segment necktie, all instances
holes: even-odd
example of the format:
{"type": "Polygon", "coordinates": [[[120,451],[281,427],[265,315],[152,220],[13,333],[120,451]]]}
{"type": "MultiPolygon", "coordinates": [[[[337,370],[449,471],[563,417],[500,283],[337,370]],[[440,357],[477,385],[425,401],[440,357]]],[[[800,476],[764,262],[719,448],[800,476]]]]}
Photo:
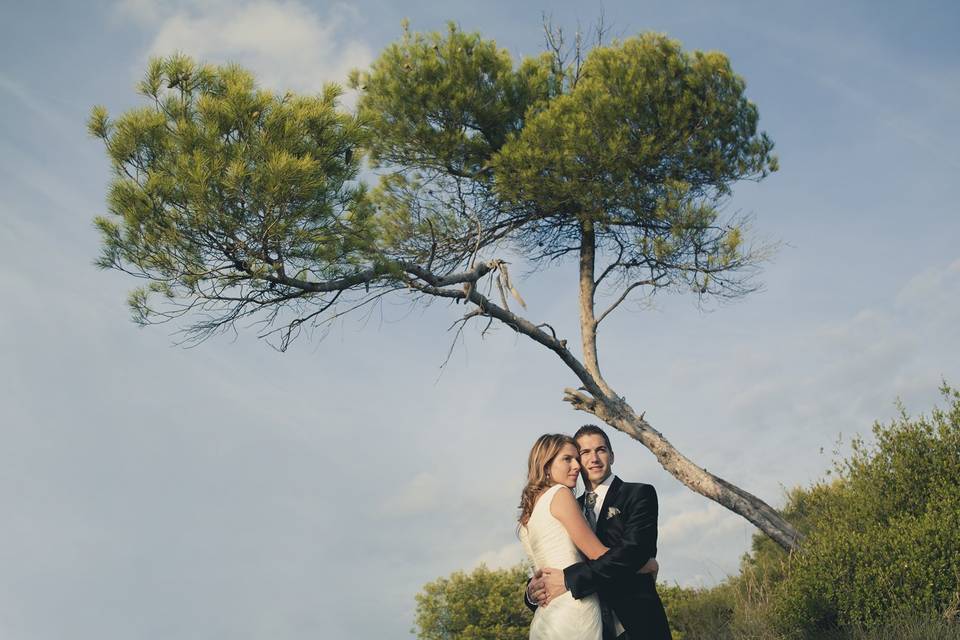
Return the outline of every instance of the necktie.
{"type": "Polygon", "coordinates": [[[586,493],[584,499],[584,514],[588,523],[593,530],[596,530],[597,521],[594,509],[596,504],[597,498],[596,492],[591,491],[586,493]]]}

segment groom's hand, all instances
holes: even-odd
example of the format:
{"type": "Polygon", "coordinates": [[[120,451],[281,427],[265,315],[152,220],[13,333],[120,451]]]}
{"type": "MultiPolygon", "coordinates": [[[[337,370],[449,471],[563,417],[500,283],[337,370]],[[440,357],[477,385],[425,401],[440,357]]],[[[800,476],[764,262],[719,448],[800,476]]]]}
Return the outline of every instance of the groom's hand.
{"type": "Polygon", "coordinates": [[[550,568],[545,568],[542,572],[543,575],[542,580],[544,584],[546,595],[545,601],[541,600],[540,604],[544,606],[548,605],[550,601],[561,595],[567,591],[564,579],[564,574],[562,570],[550,568]]]}

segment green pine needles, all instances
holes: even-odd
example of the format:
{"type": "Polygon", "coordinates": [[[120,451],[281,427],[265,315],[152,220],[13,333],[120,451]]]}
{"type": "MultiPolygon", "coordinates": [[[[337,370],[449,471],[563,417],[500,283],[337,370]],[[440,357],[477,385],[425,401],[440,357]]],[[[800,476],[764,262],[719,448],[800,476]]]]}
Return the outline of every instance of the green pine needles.
{"type": "Polygon", "coordinates": [[[217,313],[193,325],[194,335],[201,335],[263,310],[271,314],[304,301],[302,296],[291,295],[287,280],[306,283],[328,281],[376,264],[376,229],[363,185],[356,182],[364,131],[357,119],[336,109],[340,89],[331,84],[318,96],[277,95],[257,88],[253,76],[237,66],[201,66],[182,56],[153,61],[139,90],[150,103],[111,121],[102,107],[94,108],[88,129],[104,142],[115,173],[107,198],[111,215],[95,219],[104,240],[99,266],[121,269],[148,280],[150,284],[133,292],[130,300],[137,322],[146,323],[169,320],[193,309],[217,313]],[[156,307],[153,294],[159,294],[171,304],[156,307]]]}
{"type": "MultiPolygon", "coordinates": [[[[283,349],[305,323],[321,323],[396,290],[408,291],[420,298],[437,294],[436,278],[476,266],[477,254],[521,254],[535,266],[580,250],[585,228],[594,236],[598,255],[609,255],[611,284],[643,280],[649,289],[672,286],[727,298],[751,291],[750,274],[764,254],[744,242],[744,220],[721,219],[720,206],[737,180],[760,180],[777,167],[769,137],[757,131],[758,109],[744,97],[744,84],[721,53],[684,52],[678,43],[658,34],[646,34],[592,49],[575,68],[551,52],[516,63],[493,42],[450,26],[446,33],[405,33],[366,70],[353,72],[348,83],[361,94],[355,116],[338,107],[339,89],[330,84],[318,95],[281,95],[259,88],[251,74],[236,66],[201,65],[181,55],[152,61],[139,90],[148,103],[111,120],[102,106],[93,109],[88,129],[104,142],[115,173],[107,198],[110,215],[95,219],[103,237],[102,267],[124,270],[148,281],[129,298],[136,322],[147,324],[189,316],[188,339],[202,339],[250,316],[280,335],[283,349]],[[380,175],[371,189],[357,176],[364,157],[380,175]]],[[[475,274],[445,284],[458,288],[477,279],[475,274]]]]}

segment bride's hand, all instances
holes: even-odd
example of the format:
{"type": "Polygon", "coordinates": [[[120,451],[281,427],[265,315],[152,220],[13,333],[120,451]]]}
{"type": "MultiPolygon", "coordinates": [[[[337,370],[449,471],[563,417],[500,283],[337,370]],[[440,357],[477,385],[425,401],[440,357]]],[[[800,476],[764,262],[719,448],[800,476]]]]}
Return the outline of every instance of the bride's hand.
{"type": "Polygon", "coordinates": [[[638,570],[638,573],[643,574],[652,574],[655,583],[659,569],[659,565],[656,558],[650,558],[645,565],[638,570]]]}

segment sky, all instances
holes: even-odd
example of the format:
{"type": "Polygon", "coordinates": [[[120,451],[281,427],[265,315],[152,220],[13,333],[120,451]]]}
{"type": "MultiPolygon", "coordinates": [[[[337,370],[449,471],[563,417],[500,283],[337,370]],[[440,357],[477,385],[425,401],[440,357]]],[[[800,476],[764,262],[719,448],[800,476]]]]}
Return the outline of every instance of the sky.
{"type": "MultiPolygon", "coordinates": [[[[597,4],[565,2],[309,2],[305,0],[94,0],[90,2],[4,3],[0,35],[0,499],[0,634],[4,640],[409,638],[417,590],[432,579],[478,566],[507,567],[523,559],[514,522],[529,448],[541,432],[571,432],[590,418],[560,401],[574,377],[545,349],[504,329],[485,336],[469,331],[442,370],[453,336],[446,330],[464,311],[441,303],[412,310],[399,298],[366,318],[346,318],[323,340],[304,339],[278,354],[247,327],[189,349],[176,345],[175,327],[138,328],[130,320],[124,299],[135,282],[92,266],[100,247],[91,219],[104,212],[109,170],[103,147],[86,133],[85,120],[96,103],[117,114],[140,103],[134,89],[150,56],[179,50],[210,62],[237,61],[253,70],[265,88],[312,92],[371,62],[409,17],[413,30],[439,29],[449,20],[494,39],[517,59],[542,51],[542,14],[571,30],[596,20],[597,4]]],[[[898,398],[915,415],[934,407],[942,379],[960,385],[960,229],[955,192],[960,134],[960,13],[954,3],[605,2],[603,12],[616,35],[663,31],[689,49],[720,50],[730,57],[775,144],[782,169],[763,182],[736,186],[728,209],[753,216],[753,238],[780,246],[762,273],[763,290],[731,304],[699,309],[691,296],[664,296],[617,311],[602,327],[599,348],[605,378],[681,451],[703,467],[780,507],[788,489],[817,481],[852,437],[896,416],[898,398]]],[[[744,520],[684,488],[638,444],[614,432],[615,472],[627,480],[652,483],[660,495],[660,581],[688,586],[711,585],[734,573],[755,529],[744,520]]],[[[577,298],[572,268],[515,278],[532,317],[575,341],[577,298]]]]}

